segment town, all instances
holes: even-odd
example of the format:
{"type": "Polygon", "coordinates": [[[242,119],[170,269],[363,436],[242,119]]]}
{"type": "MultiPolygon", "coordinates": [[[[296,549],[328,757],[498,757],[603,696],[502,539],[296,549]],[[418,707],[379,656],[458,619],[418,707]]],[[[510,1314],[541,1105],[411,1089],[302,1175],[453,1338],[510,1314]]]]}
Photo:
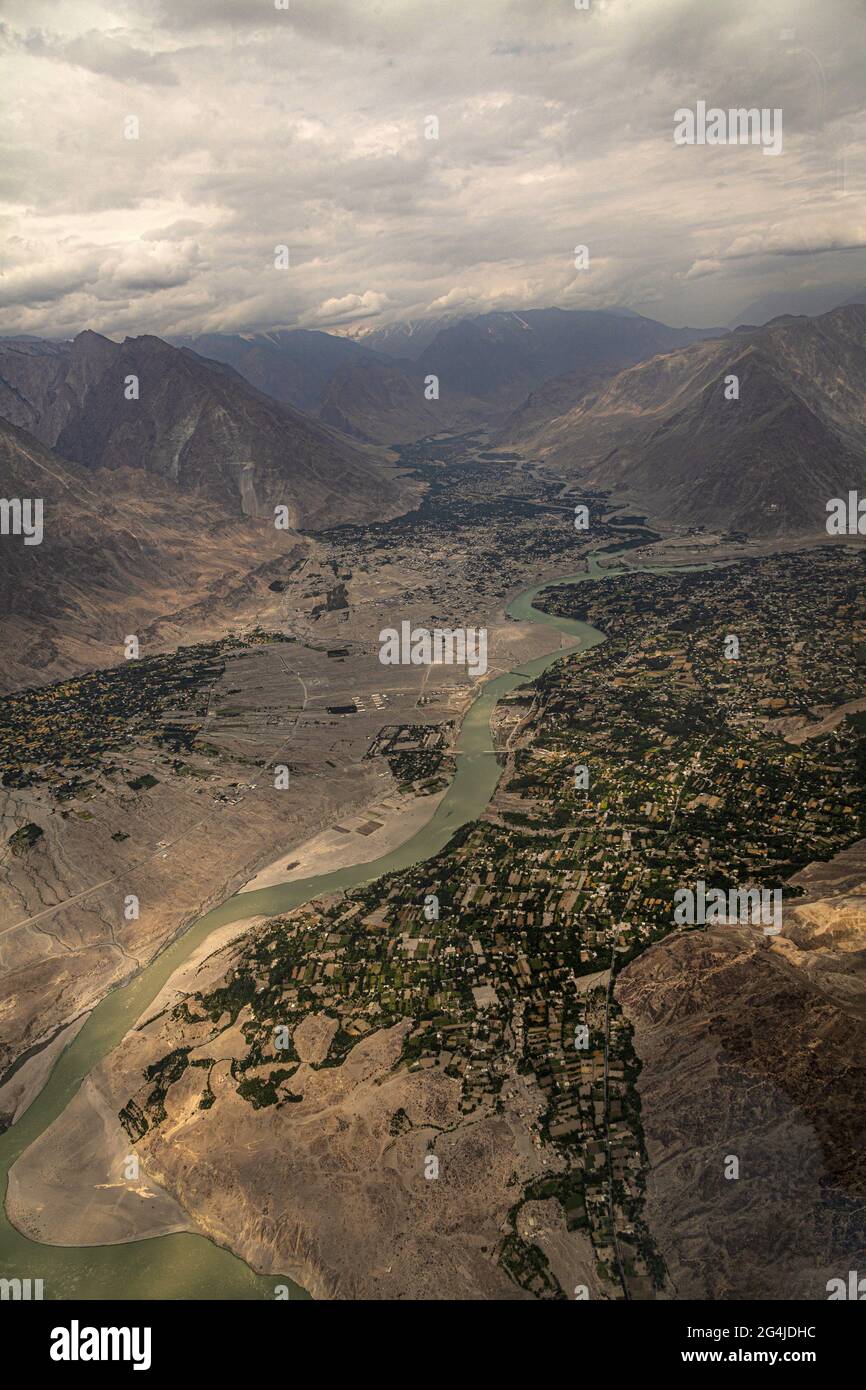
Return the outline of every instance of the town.
{"type": "MultiPolygon", "coordinates": [[[[606,643],[561,661],[510,698],[520,711],[519,731],[505,748],[510,719],[498,725],[503,776],[489,809],[430,861],[268,922],[247,942],[240,964],[221,985],[176,1006],[177,1025],[239,1025],[247,1049],[231,1066],[238,1093],[256,1108],[291,1104],[298,1056],[274,1043],[277,1028],[293,1030],[313,1010],[335,1020],[324,1066],[341,1066],[359,1040],[402,1020],[410,1020],[399,1063],[410,1071],[437,1069],[459,1086],[465,1122],[492,1111],[525,1131],[534,1159],[513,1173],[514,1201],[494,1256],[518,1285],[541,1298],[585,1297],[587,1289],[544,1252],[535,1213],[551,1199],[561,1207],[567,1228],[591,1241],[597,1287],[612,1300],[671,1296],[668,1274],[642,1217],[647,1165],[640,1115],[639,1064],[615,991],[617,973],[649,944],[671,932],[674,891],[682,883],[753,884],[791,896],[790,876],[816,857],[827,858],[865,833],[866,739],[858,710],[866,633],[862,554],[837,549],[748,561],[726,570],[656,576],[622,573],[603,584],[551,588],[540,603],[592,622],[609,635],[606,643]],[[740,636],[741,660],[726,661],[722,639],[732,630],[740,636]],[[574,782],[576,763],[591,770],[587,789],[574,782]],[[780,627],[787,639],[782,649],[767,640],[780,627]]],[[[182,1044],[151,1069],[121,1117],[133,1142],[162,1121],[166,1089],[192,1065],[202,1067],[201,1108],[212,1106],[206,1057],[189,1062],[182,1044]]],[[[400,1134],[413,1121],[397,1111],[391,1132],[400,1134]]]]}

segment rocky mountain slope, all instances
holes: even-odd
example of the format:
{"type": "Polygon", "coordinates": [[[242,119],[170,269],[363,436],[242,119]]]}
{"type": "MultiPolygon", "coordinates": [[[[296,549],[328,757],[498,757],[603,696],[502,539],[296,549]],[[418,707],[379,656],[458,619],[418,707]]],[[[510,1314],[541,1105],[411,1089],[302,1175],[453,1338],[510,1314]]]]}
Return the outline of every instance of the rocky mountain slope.
{"type": "Polygon", "coordinates": [[[0,410],[11,423],[25,427],[62,457],[90,468],[139,469],[173,483],[183,490],[219,499],[232,513],[272,518],[275,505],[287,506],[289,525],[312,529],[400,513],[403,488],[393,469],[380,456],[287,405],[280,404],[255,389],[230,368],[148,336],[127,339],[119,344],[87,331],[68,344],[47,346],[42,350],[8,341],[0,345],[0,410]]]}
{"type": "Polygon", "coordinates": [[[334,374],[344,367],[361,363],[376,364],[382,360],[375,352],[349,338],[313,330],[293,329],[254,333],[206,333],[171,339],[175,346],[191,350],[199,355],[231,366],[253,385],[277,401],[312,414],[317,413],[321,400],[334,374]]]}
{"type": "Polygon", "coordinates": [[[363,346],[384,357],[402,362],[416,361],[441,330],[459,322],[465,316],[456,313],[400,320],[381,326],[372,326],[362,323],[346,331],[350,340],[363,346]]]}
{"type": "Polygon", "coordinates": [[[368,442],[383,443],[404,443],[470,423],[483,413],[483,405],[478,403],[474,411],[468,402],[452,403],[425,400],[424,377],[419,369],[411,373],[396,366],[375,362],[371,363],[350,363],[336,371],[329,384],[319,408],[320,419],[345,433],[368,442]]]}
{"type": "Polygon", "coordinates": [[[466,318],[441,330],[417,360],[423,372],[439,376],[442,399],[458,392],[487,402],[494,415],[515,409],[534,388],[569,372],[581,377],[615,371],[651,356],[707,336],[713,330],[676,329],[640,316],[601,311],[573,311],[553,308],[521,312],[495,313],[466,318]]]}
{"type": "MultiPolygon", "coordinates": [[[[240,335],[212,334],[177,340],[179,344],[232,365],[253,384],[276,399],[307,410],[357,438],[377,442],[400,443],[432,433],[500,419],[538,385],[564,373],[573,374],[581,389],[593,375],[618,369],[649,356],[710,335],[711,330],[674,329],[635,314],[545,309],[464,316],[452,315],[392,324],[350,338],[299,329],[240,335]],[[430,374],[439,377],[439,401],[426,401],[423,384],[430,374]]],[[[571,402],[579,393],[571,383],[571,402]]]]}
{"type": "Polygon", "coordinates": [[[679,1298],[825,1299],[827,1282],[862,1267],[866,1252],[863,1198],[866,1191],[862,1125],[866,1094],[866,917],[863,910],[864,847],[862,843],[827,864],[814,865],[796,878],[807,894],[787,912],[783,934],[769,941],[749,927],[722,926],[673,935],[636,959],[618,980],[617,994],[635,1028],[635,1045],[643,1063],[639,1085],[651,1168],[646,1216],[659,1241],[679,1298]],[[739,1161],[739,1176],[725,1176],[731,1157],[739,1161]]]}
{"type": "Polygon", "coordinates": [[[266,522],[231,514],[217,498],[183,491],[173,482],[131,468],[91,469],[58,457],[26,432],[0,419],[0,475],[4,497],[41,499],[43,505],[42,542],[27,546],[22,535],[5,535],[0,546],[0,644],[4,653],[0,691],[52,680],[91,666],[115,664],[123,659],[123,638],[131,632],[141,636],[163,616],[180,614],[195,603],[195,636],[207,636],[244,617],[251,617],[266,591],[267,565],[296,546],[298,539],[266,522]]]}
{"type": "Polygon", "coordinates": [[[655,515],[690,524],[719,525],[753,534],[822,531],[828,499],[866,482],[866,306],[848,306],[813,319],[785,317],[761,329],[744,329],[720,340],[698,343],[638,364],[604,380],[589,384],[578,404],[567,407],[567,397],[547,396],[551,414],[540,422],[541,409],[520,411],[502,431],[502,440],[540,453],[557,466],[575,469],[593,483],[626,491],[655,515]]]}
{"type": "MultiPolygon", "coordinates": [[[[207,334],[175,340],[176,344],[233,367],[253,385],[277,401],[312,414],[353,439],[372,444],[404,443],[477,421],[484,417],[484,402],[429,402],[425,397],[423,372],[413,361],[419,338],[427,343],[438,330],[438,320],[427,333],[405,337],[412,351],[405,359],[393,351],[373,351],[366,341],[310,330],[281,330],[252,334],[207,334]]],[[[390,348],[400,345],[403,334],[386,335],[390,348]]]]}

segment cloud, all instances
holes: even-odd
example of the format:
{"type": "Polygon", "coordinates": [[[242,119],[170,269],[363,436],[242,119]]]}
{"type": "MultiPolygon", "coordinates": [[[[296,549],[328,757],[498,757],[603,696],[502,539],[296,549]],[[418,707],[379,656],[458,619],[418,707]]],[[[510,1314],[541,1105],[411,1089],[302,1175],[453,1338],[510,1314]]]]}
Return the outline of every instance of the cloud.
{"type": "Polygon", "coordinates": [[[686,273],[686,279],[699,279],[705,276],[714,274],[722,268],[722,262],[714,258],[702,258],[693,262],[686,273]]]}
{"type": "Polygon", "coordinates": [[[838,218],[835,227],[824,220],[809,219],[804,217],[791,224],[778,225],[768,229],[755,231],[735,239],[723,254],[725,259],[731,260],[760,256],[794,256],[824,254],[834,252],[866,249],[866,222],[856,223],[845,217],[838,218]]]}
{"type": "Polygon", "coordinates": [[[372,317],[380,313],[388,304],[387,295],[374,291],[366,291],[362,294],[350,294],[338,299],[328,299],[305,317],[304,323],[315,323],[319,326],[341,325],[372,317]]]}
{"type": "Polygon", "coordinates": [[[811,279],[856,290],[866,282],[866,139],[861,128],[863,42],[856,1],[736,0],[713,10],[711,37],[704,0],[617,0],[579,12],[566,0],[380,0],[369,6],[350,0],[292,0],[287,11],[261,0],[5,0],[0,49],[5,113],[0,135],[0,216],[10,250],[0,275],[1,331],[178,333],[300,324],[339,327],[376,318],[557,304],[591,308],[625,304],[675,323],[727,322],[740,303],[798,288],[809,260],[811,279]],[[785,152],[771,161],[750,147],[675,147],[673,112],[700,99],[722,106],[783,107],[785,152]],[[291,269],[274,270],[274,246],[289,245],[291,269]],[[590,270],[575,270],[574,246],[590,247],[590,270]],[[138,119],[138,140],[124,138],[128,116],[138,119]]]}
{"type": "Polygon", "coordinates": [[[174,241],[183,240],[205,230],[205,224],[194,219],[179,219],[168,226],[160,228],[152,229],[142,234],[142,239],[146,241],[174,241]]]}
{"type": "Polygon", "coordinates": [[[4,25],[0,34],[7,50],[34,59],[42,59],[86,70],[99,76],[111,78],[124,83],[134,82],[149,85],[175,85],[178,79],[171,65],[170,55],[162,52],[149,52],[125,41],[116,33],[91,30],[69,37],[38,28],[16,33],[4,25]]]}
{"type": "Polygon", "coordinates": [[[54,316],[57,304],[71,297],[79,304],[88,293],[104,305],[115,302],[126,304],[129,297],[186,285],[193,276],[199,262],[199,249],[194,241],[179,245],[169,243],[127,242],[99,249],[75,243],[72,239],[53,245],[11,238],[8,243],[7,267],[0,275],[0,307],[26,312],[42,306],[51,306],[50,312],[54,316]]]}

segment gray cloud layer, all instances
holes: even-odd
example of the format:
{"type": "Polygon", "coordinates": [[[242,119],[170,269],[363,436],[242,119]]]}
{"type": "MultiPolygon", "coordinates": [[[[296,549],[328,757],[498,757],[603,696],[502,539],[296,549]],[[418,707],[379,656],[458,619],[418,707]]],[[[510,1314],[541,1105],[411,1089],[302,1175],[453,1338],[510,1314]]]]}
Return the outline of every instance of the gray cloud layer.
{"type": "Polygon", "coordinates": [[[857,0],[727,0],[592,0],[585,12],[569,0],[326,0],[290,0],[286,11],[270,0],[78,0],[5,0],[0,40],[4,112],[0,153],[0,330],[63,335],[87,326],[115,334],[302,326],[345,327],[410,315],[556,303],[570,308],[624,304],[673,322],[726,323],[755,299],[814,310],[866,287],[863,5],[857,0]],[[710,105],[783,108],[784,152],[773,159],[754,146],[678,147],[673,142],[674,111],[702,99],[710,105]],[[589,270],[574,269],[574,246],[589,246],[589,270]],[[290,269],[274,269],[274,247],[289,246],[290,269]],[[439,119],[439,140],[424,139],[429,116],[439,119]],[[139,121],[139,139],[123,138],[129,117],[139,121]]]}

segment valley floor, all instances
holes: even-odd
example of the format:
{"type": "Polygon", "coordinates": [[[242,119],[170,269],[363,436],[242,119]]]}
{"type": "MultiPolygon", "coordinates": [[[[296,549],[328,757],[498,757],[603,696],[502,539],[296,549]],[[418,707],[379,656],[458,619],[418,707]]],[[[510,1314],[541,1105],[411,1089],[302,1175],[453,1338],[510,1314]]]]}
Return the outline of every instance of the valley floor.
{"type": "MultiPolygon", "coordinates": [[[[863,1254],[862,1101],[866,1101],[863,879],[854,844],[863,836],[863,549],[764,544],[747,553],[716,538],[648,538],[638,521],[625,526],[632,543],[602,564],[729,562],[710,571],[663,576],[636,573],[549,591],[544,609],[597,626],[609,640],[561,662],[498,706],[494,732],[506,769],[489,811],[425,864],[277,915],[235,923],[201,945],[54,1123],[12,1167],[7,1208],[17,1227],[40,1239],[73,1244],[190,1229],[232,1248],[261,1273],[290,1275],[317,1297],[575,1297],[823,1297],[823,1282],[863,1254]],[[785,887],[784,931],[770,943],[752,926],[671,933],[672,888],[698,879],[785,887]],[[732,1153],[755,1186],[726,1183],[720,1165],[732,1153]],[[116,1176],[130,1151],[141,1160],[138,1186],[116,1176]],[[723,659],[729,631],[740,636],[741,661],[723,659]],[[590,794],[574,786],[576,764],[591,768],[590,794]]],[[[562,482],[539,473],[490,488],[491,471],[460,443],[416,456],[429,492],[419,514],[318,540],[313,558],[287,576],[266,624],[232,648],[194,652],[158,668],[125,738],[112,742],[87,725],[80,766],[51,763],[49,739],[35,740],[10,794],[0,963],[16,986],[0,1033],[9,1065],[60,1020],[73,1021],[230,887],[269,889],[380,857],[410,837],[440,806],[473,687],[459,670],[381,667],[377,634],[400,621],[488,626],[491,675],[560,649],[556,630],[506,617],[514,589],[550,574],[580,574],[590,552],[623,541],[604,497],[592,498],[593,528],[576,539],[562,482]],[[138,896],[142,915],[124,926],[122,900],[138,896]],[[289,769],[286,792],[272,784],[277,762],[289,769]],[[81,870],[102,883],[91,903],[81,870]]],[[[64,689],[39,718],[84,720],[77,690],[64,689]]],[[[8,746],[19,746],[31,695],[7,701],[8,746]]],[[[0,1110],[21,1115],[23,1067],[0,1094],[0,1110]]],[[[31,1101],[45,1073],[49,1050],[25,1077],[31,1101]]],[[[87,700],[114,698],[108,675],[87,700]]]]}

